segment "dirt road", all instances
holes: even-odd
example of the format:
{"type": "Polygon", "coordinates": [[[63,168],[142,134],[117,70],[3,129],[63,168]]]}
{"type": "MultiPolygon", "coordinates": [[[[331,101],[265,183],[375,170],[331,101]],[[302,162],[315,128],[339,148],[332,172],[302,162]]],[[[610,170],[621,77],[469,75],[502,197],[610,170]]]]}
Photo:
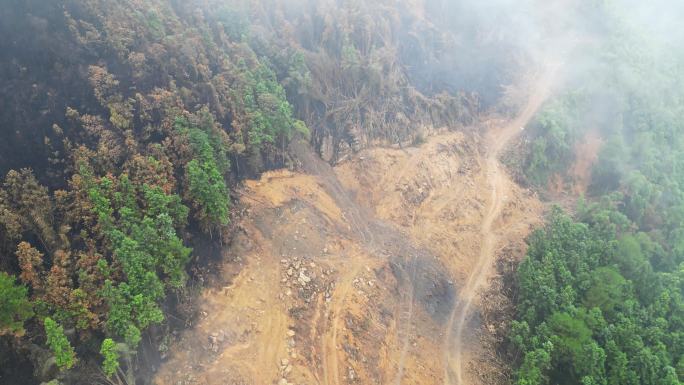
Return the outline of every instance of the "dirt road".
{"type": "Polygon", "coordinates": [[[526,104],[514,119],[502,127],[490,129],[486,136],[487,150],[485,166],[487,178],[487,182],[490,187],[490,194],[480,229],[482,242],[477,265],[473,270],[460,291],[460,296],[454,307],[446,330],[445,355],[445,368],[444,385],[465,385],[463,371],[464,364],[463,353],[465,344],[463,334],[467,326],[467,320],[472,314],[472,307],[488,278],[496,256],[496,248],[499,243],[499,235],[494,227],[494,223],[499,217],[505,204],[511,195],[513,182],[507,174],[499,161],[499,156],[508,143],[519,134],[533,117],[536,112],[547,98],[552,84],[556,69],[554,66],[538,76],[534,87],[526,104]]]}

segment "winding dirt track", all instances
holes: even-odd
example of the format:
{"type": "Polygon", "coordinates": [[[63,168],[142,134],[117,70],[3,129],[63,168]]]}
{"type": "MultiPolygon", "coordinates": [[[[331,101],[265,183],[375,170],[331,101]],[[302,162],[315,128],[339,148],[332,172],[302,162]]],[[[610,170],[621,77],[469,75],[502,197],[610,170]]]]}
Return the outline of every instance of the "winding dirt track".
{"type": "Polygon", "coordinates": [[[467,328],[469,318],[472,314],[472,307],[478,296],[481,289],[486,283],[496,256],[496,248],[499,237],[493,224],[499,217],[510,193],[512,181],[505,171],[499,160],[499,156],[509,142],[519,134],[548,97],[558,66],[552,66],[537,77],[526,104],[514,119],[501,128],[493,128],[487,133],[486,174],[491,190],[487,207],[480,229],[482,240],[478,262],[461,289],[458,301],[454,305],[445,333],[445,364],[444,385],[464,385],[464,332],[467,328]]]}

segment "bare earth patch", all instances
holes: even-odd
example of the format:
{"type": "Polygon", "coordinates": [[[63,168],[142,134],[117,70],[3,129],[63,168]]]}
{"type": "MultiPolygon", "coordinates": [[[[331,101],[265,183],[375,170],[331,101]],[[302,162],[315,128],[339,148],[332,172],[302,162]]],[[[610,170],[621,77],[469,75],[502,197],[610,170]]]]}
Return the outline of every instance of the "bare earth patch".
{"type": "Polygon", "coordinates": [[[239,224],[241,232],[225,251],[224,285],[205,289],[201,299],[202,318],[173,343],[169,356],[156,375],[156,384],[480,384],[499,383],[501,370],[487,342],[498,326],[483,322],[481,296],[493,276],[495,260],[504,248],[518,259],[525,253],[524,237],[540,222],[544,206],[528,191],[514,184],[497,159],[501,150],[534,113],[546,96],[542,90],[528,101],[517,117],[509,121],[492,117],[470,133],[449,133],[431,137],[421,146],[402,149],[373,148],[358,153],[334,169],[315,157],[305,144],[293,145],[293,152],[301,159],[302,171],[280,170],[264,174],[259,181],[246,181],[240,203],[250,210],[239,224]],[[487,132],[483,138],[474,132],[487,132]]]}

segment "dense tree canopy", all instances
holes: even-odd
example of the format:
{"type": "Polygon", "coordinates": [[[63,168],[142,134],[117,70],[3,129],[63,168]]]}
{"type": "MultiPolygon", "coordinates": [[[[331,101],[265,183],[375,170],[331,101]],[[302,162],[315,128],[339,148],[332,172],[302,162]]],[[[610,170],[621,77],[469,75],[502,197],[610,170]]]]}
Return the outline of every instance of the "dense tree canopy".
{"type": "Polygon", "coordinates": [[[568,169],[576,159],[575,147],[590,130],[603,138],[597,160],[591,169],[592,179],[586,194],[588,203],[580,201],[575,220],[555,209],[546,226],[530,237],[528,254],[518,271],[517,315],[509,335],[513,356],[518,355],[517,384],[680,384],[684,379],[684,256],[681,244],[684,189],[681,161],[684,157],[684,100],[682,71],[684,59],[664,41],[657,42],[618,10],[602,3],[597,8],[606,22],[606,35],[594,42],[604,52],[594,70],[571,82],[570,88],[550,102],[534,121],[524,170],[529,183],[543,186],[555,175],[572,185],[574,176],[568,169]]]}
{"type": "Polygon", "coordinates": [[[586,207],[580,214],[586,222],[576,222],[558,209],[552,213],[546,226],[532,235],[528,255],[518,270],[519,287],[518,316],[512,325],[510,338],[513,348],[522,354],[517,377],[517,384],[678,384],[684,351],[682,327],[684,322],[684,268],[668,272],[655,272],[650,268],[648,249],[654,246],[650,238],[617,231],[615,226],[606,231],[601,221],[612,208],[598,205],[586,207]]]}

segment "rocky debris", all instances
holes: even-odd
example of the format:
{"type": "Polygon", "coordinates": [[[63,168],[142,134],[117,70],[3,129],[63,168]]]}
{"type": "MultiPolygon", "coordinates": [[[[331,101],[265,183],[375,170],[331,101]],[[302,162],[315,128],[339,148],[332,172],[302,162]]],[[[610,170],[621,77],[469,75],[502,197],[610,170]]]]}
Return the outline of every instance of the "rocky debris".
{"type": "Polygon", "coordinates": [[[221,330],[214,332],[211,333],[208,337],[209,342],[209,346],[208,349],[216,353],[219,349],[220,345],[225,341],[226,337],[225,331],[221,329],[221,330]]]}
{"type": "Polygon", "coordinates": [[[357,291],[358,295],[362,296],[367,295],[372,295],[373,290],[377,285],[375,277],[372,277],[371,269],[367,267],[366,273],[359,276],[355,278],[352,282],[354,287],[357,291]]]}
{"type": "Polygon", "coordinates": [[[306,275],[305,270],[300,270],[299,274],[298,281],[302,286],[306,286],[311,280],[311,278],[306,275]]]}
{"type": "Polygon", "coordinates": [[[356,377],[356,373],[353,367],[349,366],[348,369],[347,377],[350,382],[351,382],[355,381],[356,377]]]}
{"type": "Polygon", "coordinates": [[[287,379],[287,378],[290,374],[292,372],[293,368],[288,358],[284,358],[280,360],[279,365],[281,379],[279,380],[278,384],[285,384],[289,385],[290,384],[287,379]]]}
{"type": "Polygon", "coordinates": [[[288,297],[292,297],[294,293],[299,294],[293,299],[301,299],[308,304],[315,300],[316,296],[320,293],[325,293],[325,298],[329,299],[331,295],[331,287],[327,282],[335,270],[327,269],[308,258],[301,258],[296,256],[289,259],[283,257],[281,260],[281,281],[283,288],[277,297],[282,300],[288,297]]]}

